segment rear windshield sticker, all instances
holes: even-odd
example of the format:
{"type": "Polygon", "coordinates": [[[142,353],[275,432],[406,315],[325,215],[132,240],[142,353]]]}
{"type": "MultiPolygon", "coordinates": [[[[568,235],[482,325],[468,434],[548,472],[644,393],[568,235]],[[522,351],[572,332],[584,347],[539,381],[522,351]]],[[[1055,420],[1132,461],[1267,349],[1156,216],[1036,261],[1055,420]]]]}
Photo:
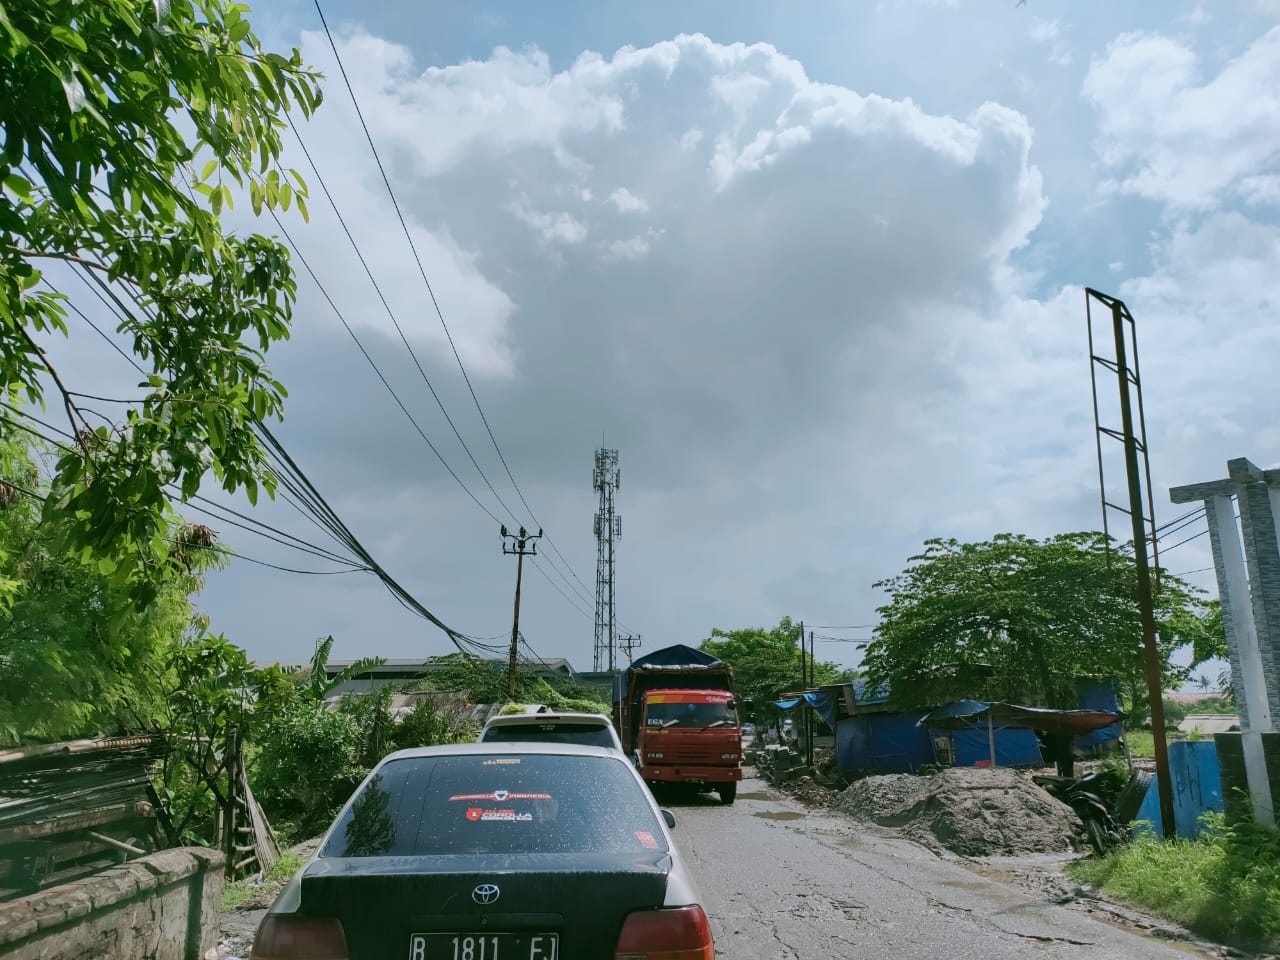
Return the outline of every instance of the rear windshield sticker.
{"type": "Polygon", "coordinates": [[[657,849],[659,845],[652,833],[645,831],[636,831],[634,834],[644,848],[653,849],[657,849]]]}
{"type": "Polygon", "coordinates": [[[506,790],[496,790],[490,793],[464,794],[450,796],[450,802],[459,801],[492,801],[501,803],[510,800],[549,800],[553,799],[548,793],[524,793],[510,792],[506,790]]]}
{"type": "Polygon", "coordinates": [[[521,763],[521,758],[497,758],[483,761],[482,765],[517,765],[521,763]]]}
{"type": "Polygon", "coordinates": [[[533,817],[530,812],[518,813],[512,809],[487,809],[476,807],[466,809],[466,816],[469,821],[476,822],[525,822],[532,821],[533,817]]]}

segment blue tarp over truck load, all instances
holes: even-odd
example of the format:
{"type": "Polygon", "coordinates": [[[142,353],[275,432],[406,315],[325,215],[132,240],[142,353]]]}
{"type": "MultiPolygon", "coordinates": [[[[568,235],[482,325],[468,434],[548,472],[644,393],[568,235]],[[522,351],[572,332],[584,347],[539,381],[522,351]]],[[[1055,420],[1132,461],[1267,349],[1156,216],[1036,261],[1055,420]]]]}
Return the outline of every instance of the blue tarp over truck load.
{"type": "Polygon", "coordinates": [[[615,677],[613,683],[613,703],[617,703],[631,693],[632,697],[640,690],[631,690],[632,683],[640,675],[651,675],[658,677],[666,677],[667,681],[646,684],[646,689],[655,689],[667,682],[676,687],[702,687],[705,679],[705,687],[711,689],[730,689],[728,685],[729,668],[725,663],[712,655],[683,644],[677,644],[653,652],[635,661],[615,677]],[[693,673],[692,682],[688,682],[679,676],[684,673],[693,673]],[[721,675],[724,679],[712,679],[721,675]]]}

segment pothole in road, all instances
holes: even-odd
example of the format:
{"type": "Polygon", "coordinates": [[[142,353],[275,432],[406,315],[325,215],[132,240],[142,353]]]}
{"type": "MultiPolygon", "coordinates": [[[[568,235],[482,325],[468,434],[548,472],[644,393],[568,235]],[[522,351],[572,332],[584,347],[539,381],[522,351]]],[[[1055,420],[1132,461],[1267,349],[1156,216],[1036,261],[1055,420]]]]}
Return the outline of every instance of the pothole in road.
{"type": "Polygon", "coordinates": [[[790,821],[804,818],[806,814],[800,812],[790,811],[762,811],[753,813],[753,816],[765,819],[783,821],[790,821]]]}

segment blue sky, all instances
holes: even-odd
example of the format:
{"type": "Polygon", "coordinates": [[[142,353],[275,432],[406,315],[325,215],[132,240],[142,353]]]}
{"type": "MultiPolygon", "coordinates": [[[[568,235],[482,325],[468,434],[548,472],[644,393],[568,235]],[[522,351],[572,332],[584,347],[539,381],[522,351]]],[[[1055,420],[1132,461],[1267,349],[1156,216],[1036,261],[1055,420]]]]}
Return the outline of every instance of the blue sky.
{"type": "MultiPolygon", "coordinates": [[[[545,526],[574,570],[527,577],[522,625],[535,650],[590,667],[593,578],[591,456],[602,435],[621,451],[619,615],[652,648],[789,617],[825,624],[868,624],[883,598],[871,584],[900,570],[927,536],[978,540],[1006,530],[1039,536],[1099,526],[1082,286],[1123,296],[1140,323],[1158,517],[1173,518],[1167,487],[1220,477],[1231,456],[1280,463],[1277,307],[1280,294],[1280,5],[1273,0],[1151,3],[911,0],[852,3],[323,3],[362,107],[489,422],[538,519],[535,525],[508,484],[427,300],[311,3],[289,0],[258,11],[257,29],[269,46],[295,47],[328,76],[325,105],[302,134],[439,395],[512,516],[491,494],[435,407],[296,147],[289,159],[312,182],[311,223],[291,222],[290,232],[421,425],[472,492],[502,522],[545,526]]],[[[513,566],[500,552],[497,524],[445,473],[365,365],[313,283],[303,278],[293,338],[270,355],[291,396],[280,436],[380,562],[444,620],[475,636],[508,630],[513,566]]],[[[304,658],[320,635],[336,635],[335,655],[427,656],[448,651],[448,640],[401,610],[370,578],[289,576],[238,563],[211,578],[200,606],[255,658],[304,658]]],[[[297,567],[298,555],[227,529],[225,540],[249,555],[297,567]]],[[[1203,536],[1167,556],[1174,573],[1210,565],[1203,536]]],[[[301,535],[316,531],[278,503],[255,514],[301,535]]],[[[115,374],[87,353],[74,358],[108,387],[115,374]]],[[[853,645],[830,644],[833,659],[854,662],[853,645]]],[[[238,227],[263,230],[239,209],[238,227]]],[[[1212,591],[1211,573],[1190,578],[1212,591]]]]}

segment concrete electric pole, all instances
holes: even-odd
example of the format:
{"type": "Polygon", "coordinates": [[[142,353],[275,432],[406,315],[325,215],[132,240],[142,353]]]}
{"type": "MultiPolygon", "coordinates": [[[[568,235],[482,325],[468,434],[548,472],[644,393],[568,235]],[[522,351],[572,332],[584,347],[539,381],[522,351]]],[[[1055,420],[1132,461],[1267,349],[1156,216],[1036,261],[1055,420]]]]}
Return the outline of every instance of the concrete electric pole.
{"type": "Polygon", "coordinates": [[[510,534],[504,524],[500,529],[503,540],[503,554],[517,555],[517,574],[515,590],[513,623],[507,675],[507,694],[509,701],[514,701],[517,693],[517,668],[522,572],[524,555],[536,556],[536,540],[542,537],[542,529],[535,535],[530,535],[523,526],[517,534],[510,534]]]}

